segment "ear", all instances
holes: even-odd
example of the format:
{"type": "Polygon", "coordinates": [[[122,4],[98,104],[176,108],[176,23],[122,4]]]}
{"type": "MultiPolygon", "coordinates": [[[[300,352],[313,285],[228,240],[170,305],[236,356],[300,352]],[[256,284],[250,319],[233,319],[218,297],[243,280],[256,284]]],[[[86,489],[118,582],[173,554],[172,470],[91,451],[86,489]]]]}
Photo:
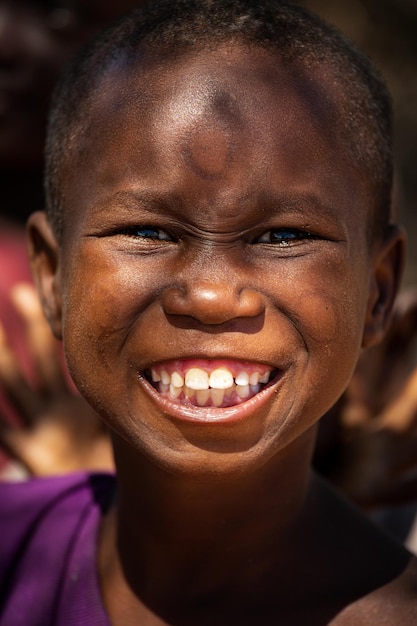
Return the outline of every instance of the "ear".
{"type": "Polygon", "coordinates": [[[372,270],[364,331],[362,341],[362,347],[366,348],[375,345],[381,341],[384,336],[390,321],[395,299],[399,290],[405,261],[405,231],[397,225],[391,225],[385,237],[373,250],[372,270]]]}
{"type": "Polygon", "coordinates": [[[34,281],[40,298],[44,313],[54,335],[58,339],[62,339],[62,324],[61,315],[62,311],[60,257],[60,246],[44,212],[38,211],[30,216],[27,223],[27,230],[29,257],[34,281]]]}

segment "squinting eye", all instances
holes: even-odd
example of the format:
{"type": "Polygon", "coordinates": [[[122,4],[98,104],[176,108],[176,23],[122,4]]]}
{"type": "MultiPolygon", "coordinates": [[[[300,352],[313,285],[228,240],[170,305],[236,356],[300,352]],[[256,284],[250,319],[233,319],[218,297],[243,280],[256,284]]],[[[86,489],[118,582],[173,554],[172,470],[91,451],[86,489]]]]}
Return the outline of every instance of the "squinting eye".
{"type": "Polygon", "coordinates": [[[164,231],[160,229],[149,226],[144,226],[140,227],[135,227],[129,228],[128,233],[131,236],[139,238],[166,241],[172,241],[172,238],[164,231]]]}
{"type": "Polygon", "coordinates": [[[284,246],[288,246],[300,240],[314,238],[314,235],[306,231],[295,229],[287,229],[284,228],[280,229],[272,229],[266,232],[258,238],[257,238],[255,243],[261,243],[276,244],[284,246]]]}

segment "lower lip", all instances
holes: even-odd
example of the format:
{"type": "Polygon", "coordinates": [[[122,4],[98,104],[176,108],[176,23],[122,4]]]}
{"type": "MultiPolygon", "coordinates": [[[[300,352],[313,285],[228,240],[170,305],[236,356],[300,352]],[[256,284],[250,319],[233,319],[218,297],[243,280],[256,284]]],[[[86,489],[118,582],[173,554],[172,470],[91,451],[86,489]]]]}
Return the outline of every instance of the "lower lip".
{"type": "Polygon", "coordinates": [[[255,396],[237,405],[225,408],[205,407],[200,407],[190,404],[182,404],[170,400],[166,397],[161,395],[147,380],[143,375],[139,375],[139,381],[164,414],[182,422],[190,422],[202,424],[230,424],[242,421],[248,418],[265,405],[276,393],[278,387],[283,376],[282,372],[255,396]]]}

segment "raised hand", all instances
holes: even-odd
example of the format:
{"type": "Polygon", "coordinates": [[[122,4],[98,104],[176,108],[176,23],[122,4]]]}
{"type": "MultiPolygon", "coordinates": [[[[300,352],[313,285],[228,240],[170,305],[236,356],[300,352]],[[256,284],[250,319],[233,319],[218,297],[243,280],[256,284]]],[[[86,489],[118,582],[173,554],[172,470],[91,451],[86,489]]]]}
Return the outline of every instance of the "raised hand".
{"type": "Polygon", "coordinates": [[[85,469],[112,470],[114,466],[109,436],[95,412],[75,390],[66,371],[59,344],[54,338],[44,318],[36,292],[32,284],[22,283],[15,286],[11,294],[12,302],[25,324],[28,351],[32,367],[31,376],[24,372],[21,364],[10,347],[3,327],[0,323],[0,388],[4,393],[9,406],[18,417],[18,423],[14,423],[0,415],[0,445],[10,458],[20,463],[30,475],[39,476],[58,474],[85,469]]]}
{"type": "Polygon", "coordinates": [[[369,509],[417,502],[417,384],[416,349],[417,325],[417,289],[413,288],[405,292],[399,297],[390,331],[382,344],[366,352],[362,356],[349,386],[330,420],[337,420],[338,444],[337,462],[333,466],[329,477],[344,492],[364,508],[369,509]]]}

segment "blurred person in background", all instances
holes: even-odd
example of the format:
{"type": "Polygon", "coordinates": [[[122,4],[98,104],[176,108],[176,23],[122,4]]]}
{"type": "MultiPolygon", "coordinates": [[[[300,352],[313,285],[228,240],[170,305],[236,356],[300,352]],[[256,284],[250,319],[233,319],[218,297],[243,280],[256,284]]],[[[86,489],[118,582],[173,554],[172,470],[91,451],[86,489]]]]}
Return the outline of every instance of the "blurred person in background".
{"type": "Polygon", "coordinates": [[[41,314],[31,287],[31,278],[27,260],[24,226],[27,216],[34,210],[43,209],[43,147],[50,96],[58,76],[77,50],[105,25],[139,3],[132,0],[121,0],[103,3],[96,0],[0,0],[0,337],[0,407],[2,444],[11,456],[18,458],[28,473],[52,473],[76,468],[78,464],[86,466],[112,467],[112,460],[106,450],[107,437],[100,428],[93,413],[81,399],[76,396],[63,366],[61,357],[41,314]],[[100,452],[96,454],[90,445],[90,454],[79,455],[73,443],[95,443],[98,436],[100,452]],[[71,413],[81,418],[70,420],[71,413]],[[14,291],[14,285],[24,283],[14,291]],[[74,401],[79,407],[74,411],[74,401]]]}
{"type": "Polygon", "coordinates": [[[351,384],[336,408],[322,425],[316,455],[317,466],[347,495],[401,539],[406,539],[410,548],[417,552],[417,369],[417,211],[417,179],[416,175],[417,149],[417,3],[411,0],[299,0],[306,6],[340,28],[373,60],[384,76],[393,96],[395,137],[394,152],[396,167],[396,216],[406,227],[408,236],[407,259],[403,288],[398,300],[390,333],[382,344],[361,357],[351,384]]]}
{"type": "Polygon", "coordinates": [[[361,356],[349,386],[338,402],[325,417],[320,427],[315,456],[315,468],[362,509],[408,546],[410,550],[417,553],[417,380],[416,353],[417,317],[417,289],[409,287],[399,295],[390,329],[384,341],[361,356]]]}

